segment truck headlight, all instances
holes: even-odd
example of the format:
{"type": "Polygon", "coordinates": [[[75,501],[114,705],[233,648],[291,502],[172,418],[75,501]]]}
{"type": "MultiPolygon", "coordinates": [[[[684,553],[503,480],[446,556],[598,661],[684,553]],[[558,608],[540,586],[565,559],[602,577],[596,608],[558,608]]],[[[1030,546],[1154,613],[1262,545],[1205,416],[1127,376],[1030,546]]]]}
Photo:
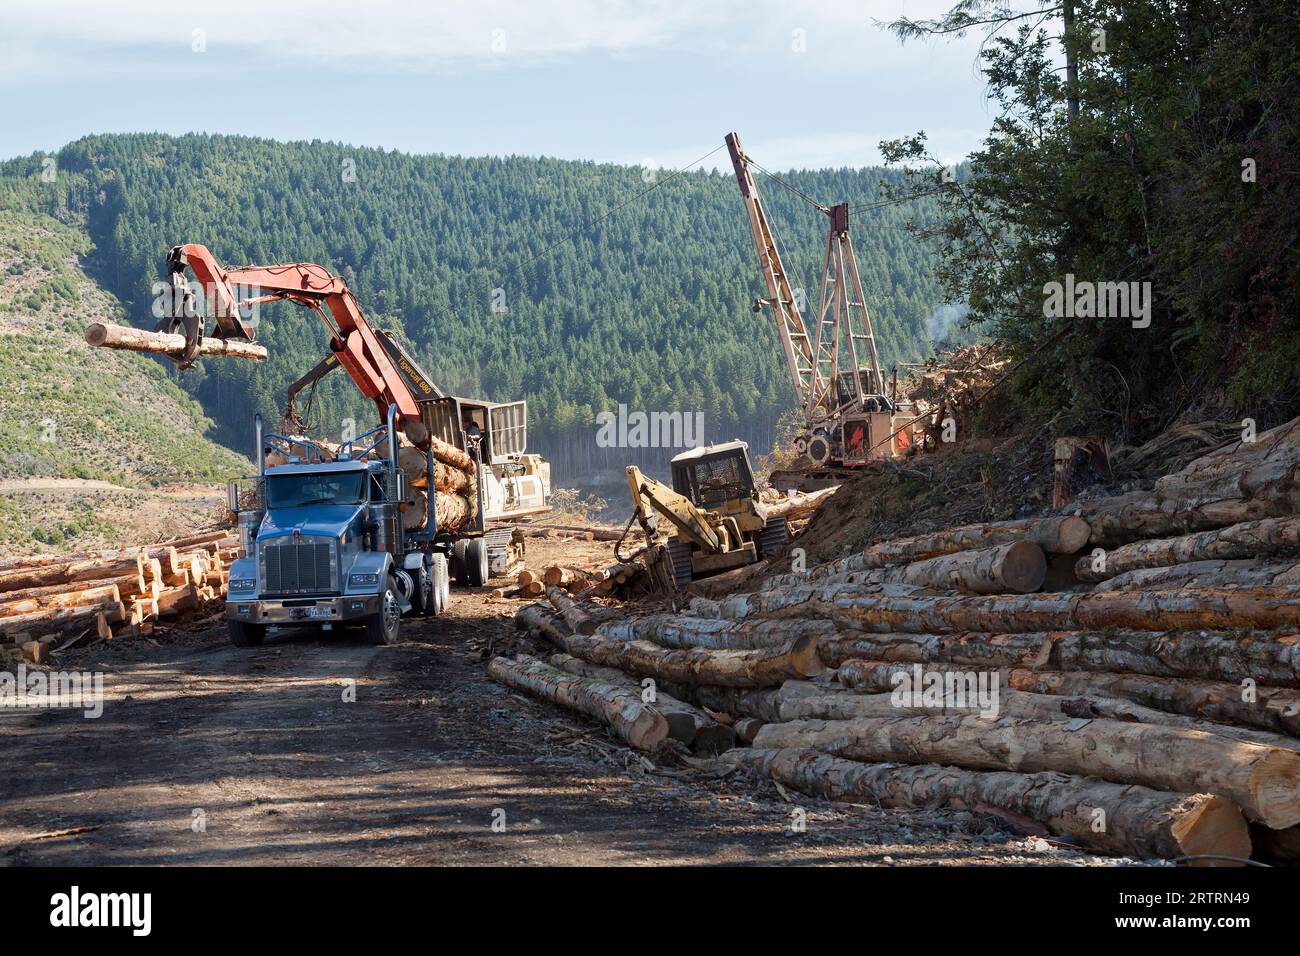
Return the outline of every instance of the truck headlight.
{"type": "Polygon", "coordinates": [[[348,580],[348,586],[353,588],[358,587],[377,586],[379,581],[379,577],[378,573],[354,573],[349,575],[348,580]]]}
{"type": "Polygon", "coordinates": [[[231,591],[244,591],[253,590],[256,586],[256,579],[239,579],[231,578],[228,583],[228,589],[231,591]]]}

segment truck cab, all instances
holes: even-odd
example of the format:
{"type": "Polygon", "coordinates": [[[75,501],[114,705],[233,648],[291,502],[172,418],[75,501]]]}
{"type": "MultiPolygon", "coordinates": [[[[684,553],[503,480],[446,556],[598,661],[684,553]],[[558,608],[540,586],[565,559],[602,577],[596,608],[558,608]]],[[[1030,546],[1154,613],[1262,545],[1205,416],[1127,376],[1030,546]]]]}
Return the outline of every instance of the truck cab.
{"type": "Polygon", "coordinates": [[[256,488],[241,492],[236,482],[230,486],[231,505],[241,526],[245,556],[231,564],[226,616],[232,642],[240,646],[260,645],[270,625],[313,624],[327,629],[360,625],[372,643],[389,644],[397,641],[401,616],[412,610],[433,616],[446,608],[449,595],[448,542],[435,543],[430,536],[407,536],[403,522],[406,495],[405,480],[398,463],[392,409],[387,424],[344,446],[331,460],[316,445],[263,432],[259,417],[256,425],[260,467],[256,488]],[[286,460],[274,466],[265,465],[267,449],[278,449],[286,460]]]}

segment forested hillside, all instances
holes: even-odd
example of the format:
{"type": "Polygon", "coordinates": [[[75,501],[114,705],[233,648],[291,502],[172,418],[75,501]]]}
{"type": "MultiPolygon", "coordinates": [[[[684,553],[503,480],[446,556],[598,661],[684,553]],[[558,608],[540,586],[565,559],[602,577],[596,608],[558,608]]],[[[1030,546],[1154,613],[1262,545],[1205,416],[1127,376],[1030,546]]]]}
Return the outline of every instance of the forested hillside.
{"type": "MultiPolygon", "coordinates": [[[[594,415],[624,402],[633,410],[703,412],[706,438],[746,437],[760,450],[770,444],[775,420],[793,401],[770,316],[749,307],[763,289],[735,178],[717,172],[657,173],[658,187],[638,168],[546,159],[419,156],[326,143],[284,143],[224,136],[88,136],[60,150],[54,182],[42,180],[43,157],[14,160],[0,166],[0,202],[19,202],[87,228],[94,245],[88,267],[122,300],[133,323],[152,326],[151,293],[170,245],[203,242],[226,264],[313,260],[345,275],[374,324],[401,330],[434,379],[452,393],[529,400],[533,447],[556,459],[566,484],[585,468],[626,464],[628,450],[596,448],[594,415]]],[[[854,233],[884,363],[913,359],[928,351],[927,327],[943,303],[926,249],[907,231],[906,220],[933,211],[926,199],[865,212],[854,233]]],[[[262,310],[259,336],[272,351],[266,364],[210,361],[180,379],[216,421],[221,440],[243,448],[252,413],[278,414],[286,386],[324,354],[325,331],[314,315],[278,303],[262,310]]],[[[807,203],[766,178],[760,184],[785,246],[787,266],[815,303],[825,218],[807,203]]],[[[824,202],[880,199],[883,171],[840,169],[782,175],[798,189],[824,202]]],[[[345,415],[372,415],[342,376],[322,386],[314,409],[323,433],[337,432],[345,415]]]]}

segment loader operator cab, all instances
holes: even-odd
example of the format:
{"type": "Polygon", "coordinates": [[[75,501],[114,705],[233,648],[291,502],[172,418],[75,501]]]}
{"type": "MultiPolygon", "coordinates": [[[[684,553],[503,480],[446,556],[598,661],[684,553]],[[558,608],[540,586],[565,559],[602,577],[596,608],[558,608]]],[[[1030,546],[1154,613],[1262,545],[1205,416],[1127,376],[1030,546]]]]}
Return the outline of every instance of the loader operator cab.
{"type": "Polygon", "coordinates": [[[727,502],[748,501],[754,497],[755,487],[745,441],[733,441],[694,449],[674,457],[671,462],[673,489],[701,509],[716,509],[727,502]]]}

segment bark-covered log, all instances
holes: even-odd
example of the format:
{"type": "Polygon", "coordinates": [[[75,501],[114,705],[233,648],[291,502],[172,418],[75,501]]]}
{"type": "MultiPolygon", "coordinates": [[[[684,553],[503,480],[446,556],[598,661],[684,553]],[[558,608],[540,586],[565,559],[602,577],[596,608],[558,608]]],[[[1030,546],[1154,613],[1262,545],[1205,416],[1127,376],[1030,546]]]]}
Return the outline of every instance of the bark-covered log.
{"type": "Polygon", "coordinates": [[[1121,545],[1138,538],[1166,537],[1222,527],[1237,523],[1261,519],[1277,514],[1277,507],[1267,502],[1233,499],[1196,503],[1158,500],[1154,492],[1135,492],[1089,502],[1080,508],[1079,516],[1087,522],[1092,532],[1088,544],[1105,547],[1121,545]]]}
{"type": "MultiPolygon", "coordinates": [[[[84,334],[86,342],[92,346],[146,353],[164,354],[179,358],[184,354],[186,343],[185,335],[155,332],[108,323],[96,322],[88,325],[84,334]]],[[[268,355],[266,347],[242,340],[227,340],[205,337],[199,340],[198,355],[236,357],[264,362],[268,355]]]]}
{"type": "Polygon", "coordinates": [[[138,553],[116,554],[111,557],[86,559],[29,568],[20,568],[0,573],[0,594],[24,589],[137,575],[143,575],[143,557],[138,553]]]}
{"type": "Polygon", "coordinates": [[[804,621],[785,619],[756,621],[689,617],[668,613],[660,613],[637,618],[626,618],[601,624],[593,631],[598,635],[622,641],[647,640],[666,648],[750,649],[785,646],[794,638],[804,636],[818,637],[835,635],[834,625],[824,621],[804,621]]]}
{"type": "MultiPolygon", "coordinates": [[[[439,492],[469,497],[474,495],[474,480],[471,473],[434,458],[434,487],[439,492]]],[[[407,445],[399,449],[399,466],[409,485],[422,480],[427,482],[428,459],[425,450],[407,445]]]]}
{"type": "Polygon", "coordinates": [[[1075,516],[1053,516],[964,526],[906,538],[881,542],[870,546],[861,553],[819,566],[812,573],[813,578],[845,572],[860,571],[897,564],[905,564],[963,551],[981,550],[1017,541],[1027,541],[1036,544],[1046,552],[1072,554],[1085,547],[1091,533],[1085,521],[1075,516]]]}
{"type": "Polygon", "coordinates": [[[626,642],[572,633],[564,639],[567,653],[591,662],[659,680],[691,685],[708,684],[726,687],[774,687],[789,678],[815,676],[825,671],[817,655],[815,638],[797,638],[784,647],[749,650],[666,649],[647,641],[626,642]]]}
{"type": "Polygon", "coordinates": [[[545,587],[546,598],[563,617],[568,626],[577,634],[590,636],[596,632],[599,622],[591,615],[582,609],[574,599],[556,586],[545,587]]]}
{"type": "Polygon", "coordinates": [[[758,592],[739,594],[716,600],[701,597],[693,598],[689,605],[690,613],[696,616],[737,620],[760,614],[787,617],[805,617],[829,614],[835,601],[842,597],[871,595],[894,596],[911,596],[919,590],[911,585],[887,584],[824,583],[820,581],[812,581],[787,588],[772,588],[758,592]]]}
{"type": "Polygon", "coordinates": [[[1160,567],[1196,561],[1252,558],[1262,556],[1292,556],[1300,554],[1300,518],[1271,518],[1257,521],[1239,523],[1224,528],[1175,537],[1138,541],[1111,549],[1100,556],[1086,555],[1078,559],[1074,570],[1080,580],[1095,582],[1137,569],[1160,567]]]}
{"type": "Polygon", "coordinates": [[[1099,582],[1091,589],[1095,592],[1129,590],[1166,590],[1209,587],[1236,588],[1300,585],[1300,564],[1263,564],[1250,560],[1206,560],[1168,566],[1137,569],[1123,573],[1099,582]]]}
{"type": "Polygon", "coordinates": [[[627,688],[567,673],[538,661],[522,662],[496,657],[488,664],[489,675],[500,682],[584,714],[611,727],[620,738],[638,750],[653,751],[668,737],[668,726],[664,716],[642,703],[639,694],[627,688]]]}
{"type": "Polygon", "coordinates": [[[551,608],[541,603],[534,603],[521,608],[515,615],[516,627],[530,631],[548,640],[558,647],[564,647],[564,640],[573,633],[561,616],[551,608]]]}
{"type": "Polygon", "coordinates": [[[1007,679],[1010,687],[1038,693],[1066,695],[1097,695],[1130,700],[1165,712],[1272,731],[1300,738],[1300,692],[1293,688],[1256,685],[1253,679],[1244,684],[1139,674],[1080,671],[1034,671],[1016,668],[1008,671],[1007,679]]]}
{"type": "Polygon", "coordinates": [[[780,691],[779,712],[782,720],[809,719],[843,720],[860,717],[925,716],[929,714],[980,714],[1042,720],[1103,719],[1189,728],[1245,742],[1300,751],[1300,739],[1268,730],[1215,723],[1154,708],[1126,699],[1087,692],[1061,695],[1017,689],[1003,681],[1001,672],[975,672],[947,664],[905,664],[857,661],[845,669],[842,682],[860,693],[826,693],[800,688],[798,693],[792,693],[794,682],[787,682],[780,691]]]}
{"type": "Polygon", "coordinates": [[[1195,730],[1101,719],[1066,722],[954,716],[830,721],[801,721],[765,725],[753,743],[759,748],[808,748],[867,762],[935,763],[970,768],[1024,772],[1057,771],[1182,793],[1211,793],[1234,801],[1248,818],[1278,828],[1300,824],[1300,756],[1293,751],[1240,742],[1195,730]]]}
{"type": "Polygon", "coordinates": [[[988,595],[972,597],[895,597],[868,595],[838,597],[832,617],[839,624],[875,632],[936,633],[958,631],[1018,632],[1099,628],[1127,628],[1144,630],[1257,628],[1261,629],[1290,628],[1300,625],[1300,587],[1233,589],[1209,588],[1137,593],[1128,591],[1075,594],[988,595]]]}
{"type": "Polygon", "coordinates": [[[983,594],[1010,593],[1030,593],[1042,587],[1046,572],[1046,558],[1041,547],[1028,541],[1021,540],[981,550],[962,551],[904,565],[887,571],[886,582],[905,584],[921,587],[958,589],[983,594]]]}
{"type": "Polygon", "coordinates": [[[1145,858],[1176,859],[1187,856],[1211,855],[1242,858],[1250,854],[1250,837],[1239,809],[1228,800],[1208,794],[1180,794],[1051,772],[1025,773],[965,770],[953,767],[864,764],[805,749],[733,750],[718,762],[750,768],[793,789],[823,799],[909,809],[934,809],[945,807],[962,810],[991,807],[1036,821],[1052,832],[1096,851],[1145,858]]]}
{"type": "Polygon", "coordinates": [[[997,634],[978,632],[921,635],[887,634],[819,640],[818,651],[827,665],[843,668],[853,659],[914,663],[936,662],[961,664],[976,668],[1114,672],[1232,682],[1250,679],[1260,684],[1281,687],[1300,687],[1300,636],[1249,632],[1155,632],[1118,630],[997,634]]]}
{"type": "Polygon", "coordinates": [[[763,512],[767,519],[778,517],[788,518],[817,509],[839,489],[837,485],[811,492],[796,494],[785,498],[778,502],[763,505],[763,512]]]}
{"type": "Polygon", "coordinates": [[[735,745],[736,735],[732,729],[707,715],[703,710],[680,700],[655,685],[652,700],[646,700],[646,689],[637,678],[615,668],[599,666],[567,654],[557,653],[550,657],[550,665],[567,672],[631,688],[649,706],[663,715],[668,724],[671,737],[689,747],[694,754],[712,755],[724,752],[735,745]]]}
{"type": "Polygon", "coordinates": [[[473,499],[454,494],[434,493],[434,512],[440,532],[452,533],[468,526],[474,519],[477,509],[473,499]]]}

